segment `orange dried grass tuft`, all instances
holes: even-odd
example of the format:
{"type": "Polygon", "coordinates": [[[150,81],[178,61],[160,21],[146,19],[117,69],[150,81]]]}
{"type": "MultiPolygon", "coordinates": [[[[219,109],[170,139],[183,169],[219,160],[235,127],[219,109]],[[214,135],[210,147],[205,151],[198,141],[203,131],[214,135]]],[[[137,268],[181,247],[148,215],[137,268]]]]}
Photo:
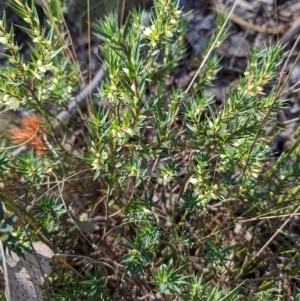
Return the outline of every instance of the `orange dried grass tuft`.
{"type": "Polygon", "coordinates": [[[35,152],[39,155],[44,154],[48,149],[44,141],[43,136],[46,136],[45,132],[43,132],[44,127],[42,118],[33,114],[28,117],[21,119],[21,128],[15,126],[10,129],[9,132],[11,135],[10,140],[15,144],[21,144],[21,145],[25,144],[28,148],[33,148],[35,152]]]}

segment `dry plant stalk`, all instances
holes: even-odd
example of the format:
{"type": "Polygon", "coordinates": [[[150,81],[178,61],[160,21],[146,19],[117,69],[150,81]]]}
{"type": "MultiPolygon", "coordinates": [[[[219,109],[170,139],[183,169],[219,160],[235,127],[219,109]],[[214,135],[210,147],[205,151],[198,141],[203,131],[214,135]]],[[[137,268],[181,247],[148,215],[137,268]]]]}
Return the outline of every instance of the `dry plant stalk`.
{"type": "Polygon", "coordinates": [[[21,121],[21,128],[15,126],[10,129],[9,132],[11,135],[10,140],[15,144],[21,145],[25,144],[28,148],[33,148],[37,155],[44,155],[48,148],[43,138],[47,136],[44,130],[43,119],[33,114],[28,117],[22,118],[21,121]]]}

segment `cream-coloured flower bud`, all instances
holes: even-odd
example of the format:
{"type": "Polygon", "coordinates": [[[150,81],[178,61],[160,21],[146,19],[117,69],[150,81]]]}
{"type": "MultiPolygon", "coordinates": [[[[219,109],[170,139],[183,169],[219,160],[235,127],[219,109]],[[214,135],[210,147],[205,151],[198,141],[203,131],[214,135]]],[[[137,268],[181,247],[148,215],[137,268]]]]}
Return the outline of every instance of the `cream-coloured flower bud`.
{"type": "Polygon", "coordinates": [[[218,135],[222,138],[227,135],[227,124],[223,123],[221,123],[221,125],[220,129],[218,133],[218,135]]]}
{"type": "Polygon", "coordinates": [[[35,71],[34,76],[35,78],[39,80],[41,80],[41,76],[37,73],[35,71]]]}
{"type": "Polygon", "coordinates": [[[0,37],[0,43],[5,45],[9,42],[8,41],[6,37],[0,37]]]}
{"type": "Polygon", "coordinates": [[[38,36],[34,38],[33,41],[34,43],[38,43],[39,42],[42,40],[42,36],[38,36]]]}
{"type": "Polygon", "coordinates": [[[218,184],[214,184],[212,187],[215,191],[218,190],[218,184]]]}
{"type": "Polygon", "coordinates": [[[150,27],[146,27],[143,33],[145,34],[143,35],[150,36],[152,32],[152,31],[150,27]]]}
{"type": "Polygon", "coordinates": [[[100,158],[98,158],[94,160],[92,164],[93,168],[93,170],[97,170],[101,169],[101,163],[99,159],[100,158]]]}
{"type": "Polygon", "coordinates": [[[29,68],[28,65],[27,66],[24,62],[22,65],[22,67],[24,71],[28,71],[29,68]]]}
{"type": "Polygon", "coordinates": [[[14,58],[10,57],[12,58],[9,58],[9,62],[12,64],[16,64],[17,62],[14,58]]]}
{"type": "Polygon", "coordinates": [[[130,76],[129,71],[129,69],[127,68],[123,68],[124,73],[128,76],[130,76]]]}
{"type": "Polygon", "coordinates": [[[14,1],[19,5],[19,6],[24,7],[23,3],[21,1],[17,0],[14,1]]]}
{"type": "Polygon", "coordinates": [[[125,129],[125,132],[131,136],[131,138],[134,134],[134,129],[130,127],[129,127],[125,129]]]}
{"type": "Polygon", "coordinates": [[[107,161],[108,155],[108,153],[104,150],[102,150],[101,153],[101,157],[100,161],[103,165],[106,159],[107,161]]]}
{"type": "Polygon", "coordinates": [[[7,102],[7,101],[9,97],[8,93],[7,95],[6,93],[3,98],[3,102],[7,102]]]}
{"type": "Polygon", "coordinates": [[[32,24],[32,22],[30,18],[24,18],[24,21],[29,24],[32,24]]]}
{"type": "Polygon", "coordinates": [[[41,72],[44,73],[46,72],[46,69],[42,66],[40,66],[38,67],[41,72]]]}
{"type": "Polygon", "coordinates": [[[167,30],[165,33],[165,36],[169,38],[173,37],[173,33],[171,31],[167,30]]]}
{"type": "Polygon", "coordinates": [[[44,64],[43,67],[45,70],[50,70],[52,67],[52,62],[51,62],[47,64],[44,64]]]}
{"type": "Polygon", "coordinates": [[[189,180],[190,183],[196,186],[199,182],[198,179],[197,179],[193,177],[192,176],[189,180]]]}

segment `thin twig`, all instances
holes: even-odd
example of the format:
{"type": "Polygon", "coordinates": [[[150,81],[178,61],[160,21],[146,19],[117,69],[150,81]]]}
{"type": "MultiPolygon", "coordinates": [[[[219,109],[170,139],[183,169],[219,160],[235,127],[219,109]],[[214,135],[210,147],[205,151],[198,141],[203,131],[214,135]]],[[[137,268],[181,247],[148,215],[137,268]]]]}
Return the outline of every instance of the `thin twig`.
{"type": "Polygon", "coordinates": [[[294,37],[298,34],[299,34],[300,30],[300,17],[298,17],[290,28],[290,29],[286,31],[280,39],[280,43],[285,44],[293,40],[294,37]]]}
{"type": "MultiPolygon", "coordinates": [[[[57,128],[59,124],[63,123],[70,119],[72,117],[72,113],[77,109],[77,105],[85,99],[89,93],[91,93],[98,86],[100,81],[102,80],[104,76],[105,62],[104,62],[101,68],[98,70],[90,84],[88,85],[81,91],[75,96],[75,100],[71,101],[68,106],[68,109],[62,111],[57,115],[57,119],[59,123],[52,125],[50,124],[52,128],[53,133],[56,128],[57,128]]],[[[14,151],[13,150],[12,154],[14,157],[18,156],[22,151],[26,150],[26,146],[22,145],[14,151]]],[[[49,120],[46,121],[50,122],[49,120]]]]}
{"type": "Polygon", "coordinates": [[[261,132],[265,126],[270,116],[273,111],[273,109],[281,94],[293,71],[296,66],[296,65],[300,58],[300,52],[297,56],[287,76],[281,86],[279,87],[283,75],[287,67],[290,58],[296,46],[300,40],[300,35],[299,35],[282,69],[280,73],[280,76],[278,81],[278,85],[276,88],[276,93],[274,97],[274,99],[271,104],[258,129],[255,136],[253,141],[250,147],[248,156],[246,159],[246,163],[241,177],[241,181],[244,178],[249,162],[251,156],[250,155],[252,152],[256,143],[258,140],[261,132]]]}
{"type": "MultiPolygon", "coordinates": [[[[229,14],[231,15],[229,17],[231,21],[243,27],[245,27],[257,32],[271,34],[278,34],[283,32],[283,30],[282,29],[267,27],[253,24],[248,22],[233,14],[229,14]]],[[[223,11],[223,10],[216,7],[213,9],[218,13],[222,13],[223,11]]]]}
{"type": "Polygon", "coordinates": [[[189,85],[185,91],[185,94],[187,94],[191,88],[193,84],[198,76],[200,72],[204,66],[215,46],[219,41],[219,39],[225,28],[229,20],[231,15],[232,15],[234,10],[236,6],[238,1],[236,0],[235,1],[226,19],[213,43],[208,52],[201,63],[197,71],[194,76],[189,85]]]}
{"type": "Polygon", "coordinates": [[[60,112],[57,116],[58,122],[62,123],[68,120],[72,117],[72,114],[76,108],[76,102],[77,104],[83,101],[95,88],[99,86],[99,82],[103,79],[105,74],[104,71],[106,65],[105,61],[99,70],[98,70],[93,79],[84,89],[75,96],[75,100],[71,101],[68,106],[68,109],[60,112]]]}
{"type": "MultiPolygon", "coordinates": [[[[278,234],[289,222],[291,218],[291,215],[276,231],[271,237],[264,245],[254,256],[254,258],[259,256],[269,245],[274,239],[278,234]]],[[[298,206],[295,211],[294,211],[292,215],[295,215],[300,208],[300,206],[298,206]]]]}
{"type": "Polygon", "coordinates": [[[10,301],[11,299],[10,287],[8,274],[7,267],[6,259],[4,250],[2,241],[0,238],[0,253],[2,254],[1,259],[2,257],[2,264],[4,277],[5,283],[5,294],[7,301],[10,301]]]}
{"type": "MultiPolygon", "coordinates": [[[[92,79],[91,58],[91,39],[90,14],[90,0],[87,0],[87,22],[88,30],[87,28],[88,34],[88,63],[89,61],[88,76],[89,84],[90,84],[92,79]]],[[[92,108],[91,92],[90,90],[86,98],[87,109],[89,117],[89,118],[93,119],[92,108]]]]}

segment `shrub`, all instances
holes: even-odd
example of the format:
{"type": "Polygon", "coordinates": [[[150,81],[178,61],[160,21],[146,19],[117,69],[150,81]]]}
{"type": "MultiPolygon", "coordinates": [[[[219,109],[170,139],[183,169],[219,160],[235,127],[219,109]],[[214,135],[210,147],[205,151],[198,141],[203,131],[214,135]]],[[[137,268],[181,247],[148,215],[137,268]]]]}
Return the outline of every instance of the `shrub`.
{"type": "MultiPolygon", "coordinates": [[[[154,297],[166,300],[239,300],[241,289],[249,296],[249,300],[266,300],[268,294],[286,294],[279,284],[278,276],[292,277],[298,273],[297,242],[277,246],[275,252],[267,252],[266,248],[279,236],[285,238],[283,218],[298,212],[298,178],[300,168],[297,155],[299,139],[295,140],[289,151],[276,158],[272,149],[272,141],[276,133],[277,114],[285,104],[276,85],[278,70],[285,58],[284,47],[279,44],[252,49],[246,71],[235,87],[226,95],[222,106],[217,106],[213,98],[206,93],[205,87],[213,84],[221,67],[219,58],[214,52],[226,38],[228,27],[226,14],[217,15],[215,31],[200,56],[201,64],[195,77],[186,90],[179,88],[166,88],[165,79],[184,61],[186,46],[184,37],[186,26],[178,1],[155,0],[150,21],[145,11],[133,10],[123,25],[115,12],[94,23],[94,34],[101,39],[100,49],[105,78],[99,85],[98,94],[86,93],[86,104],[79,103],[74,114],[74,92],[81,88],[82,73],[72,53],[63,23],[63,15],[50,5],[46,10],[47,21],[42,24],[33,1],[30,7],[24,0],[16,0],[9,5],[28,25],[21,28],[30,38],[31,59],[25,60],[22,54],[22,47],[15,42],[14,27],[7,28],[5,14],[0,24],[0,39],[10,66],[0,71],[0,101],[5,109],[24,109],[29,115],[21,119],[20,127],[12,127],[10,133],[11,138],[1,149],[0,161],[3,202],[8,210],[17,213],[27,231],[22,235],[31,240],[44,240],[54,251],[70,261],[54,265],[55,272],[48,280],[48,292],[53,300],[101,300],[123,297],[132,300],[141,300],[154,297]],[[262,279],[255,284],[251,293],[246,284],[258,268],[267,269],[270,260],[277,260],[280,256],[285,258],[285,264],[272,270],[269,281],[262,279]],[[12,151],[12,143],[29,147],[25,152],[12,151]],[[70,258],[83,261],[76,265],[70,258]],[[66,118],[73,115],[72,121],[66,118]]],[[[13,251],[17,242],[6,246],[13,251]]]]}

